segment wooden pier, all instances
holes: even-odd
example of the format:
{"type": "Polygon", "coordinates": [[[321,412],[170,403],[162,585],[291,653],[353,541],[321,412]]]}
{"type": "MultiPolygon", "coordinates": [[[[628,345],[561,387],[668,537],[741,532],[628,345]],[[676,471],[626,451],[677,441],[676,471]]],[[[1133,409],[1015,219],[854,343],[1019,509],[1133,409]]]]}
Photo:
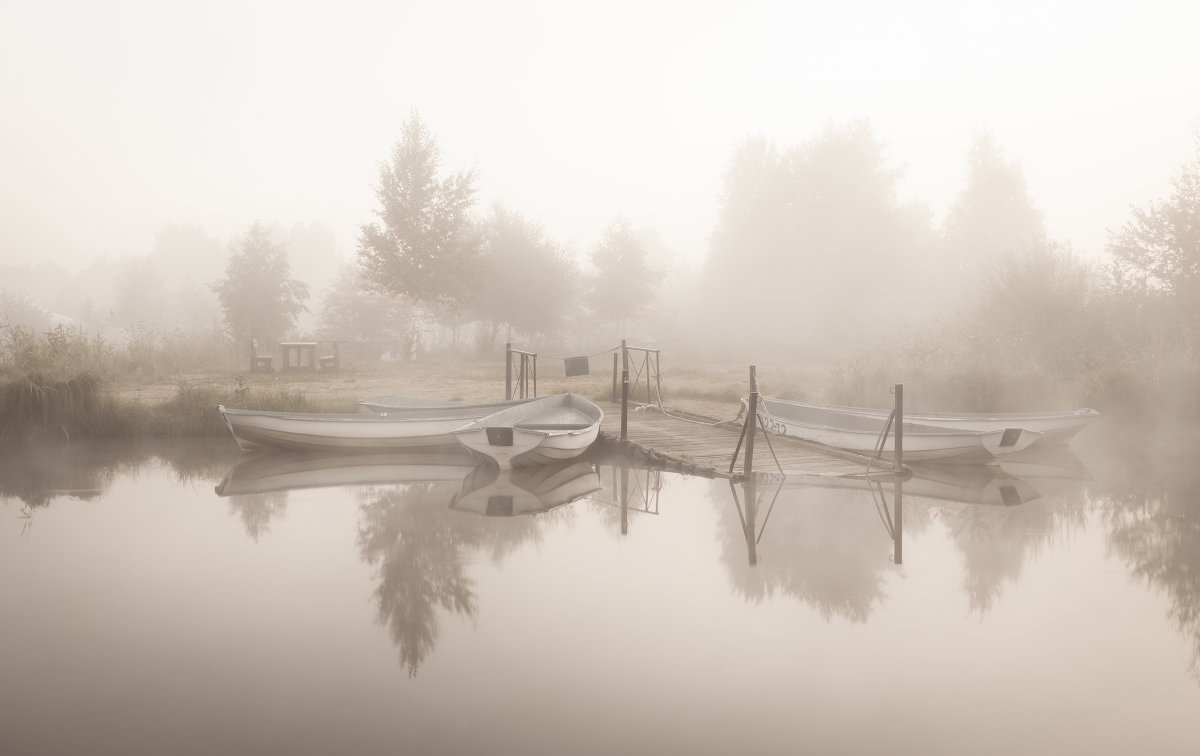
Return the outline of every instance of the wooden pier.
{"type": "MultiPolygon", "coordinates": [[[[649,407],[635,410],[631,407],[627,414],[627,442],[686,468],[693,468],[695,473],[711,477],[735,477],[742,472],[743,458],[740,454],[731,476],[730,464],[743,432],[741,423],[713,421],[649,407]]],[[[867,468],[867,458],[856,454],[834,451],[820,445],[775,435],[768,438],[760,428],[755,437],[754,469],[759,472],[783,472],[787,474],[846,475],[862,474],[867,468]]],[[[605,414],[600,433],[611,440],[621,438],[621,407],[619,403],[598,402],[605,414]]],[[[891,463],[877,461],[871,469],[883,471],[891,469],[891,463]]]]}

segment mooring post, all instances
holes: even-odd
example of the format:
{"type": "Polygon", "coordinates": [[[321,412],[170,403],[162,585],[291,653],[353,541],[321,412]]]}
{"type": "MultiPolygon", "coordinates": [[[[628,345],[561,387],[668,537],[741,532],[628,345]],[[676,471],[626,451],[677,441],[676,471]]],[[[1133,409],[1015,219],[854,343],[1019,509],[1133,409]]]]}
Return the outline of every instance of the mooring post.
{"type": "Polygon", "coordinates": [[[749,368],[750,386],[751,394],[758,391],[756,376],[756,366],[752,364],[749,368]]]}
{"type": "Polygon", "coordinates": [[[505,394],[506,400],[512,400],[512,382],[511,367],[512,363],[511,356],[511,343],[506,342],[505,346],[506,354],[505,360],[506,364],[505,368],[506,390],[505,394]]]}
{"type": "Polygon", "coordinates": [[[535,353],[532,358],[533,380],[533,397],[537,398],[537,354],[535,353]]]}
{"type": "Polygon", "coordinates": [[[758,391],[751,391],[749,398],[745,454],[745,461],[743,469],[743,473],[748,476],[753,474],[753,464],[754,442],[757,429],[757,409],[759,398],[758,391]]]}
{"type": "Polygon", "coordinates": [[[628,370],[622,370],[622,377],[621,415],[621,431],[620,438],[624,441],[627,437],[628,398],[629,388],[629,379],[628,370]]]}
{"type": "Polygon", "coordinates": [[[896,471],[904,470],[903,459],[903,384],[895,384],[894,388],[895,398],[895,467],[896,471]]]}
{"type": "Polygon", "coordinates": [[[612,402],[615,403],[618,401],[618,379],[619,375],[618,368],[618,355],[614,350],[613,357],[612,380],[612,402]]]}

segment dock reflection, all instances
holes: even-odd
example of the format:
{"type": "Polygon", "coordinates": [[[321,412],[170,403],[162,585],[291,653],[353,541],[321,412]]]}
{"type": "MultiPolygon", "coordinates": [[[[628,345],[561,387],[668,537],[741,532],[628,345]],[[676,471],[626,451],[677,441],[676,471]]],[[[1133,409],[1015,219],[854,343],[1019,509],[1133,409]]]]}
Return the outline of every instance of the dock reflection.
{"type": "Polygon", "coordinates": [[[729,484],[730,516],[723,517],[725,557],[737,592],[753,602],[775,595],[789,595],[817,608],[826,619],[836,616],[864,622],[874,606],[885,599],[886,576],[905,565],[905,534],[921,533],[936,521],[948,529],[952,541],[962,552],[965,572],[964,591],[974,612],[986,613],[1001,594],[1004,584],[1019,577],[1021,565],[1062,527],[1083,524],[1086,486],[1091,477],[1074,456],[1054,454],[1019,459],[1001,466],[927,465],[911,467],[911,476],[843,476],[760,473],[729,484]]]}

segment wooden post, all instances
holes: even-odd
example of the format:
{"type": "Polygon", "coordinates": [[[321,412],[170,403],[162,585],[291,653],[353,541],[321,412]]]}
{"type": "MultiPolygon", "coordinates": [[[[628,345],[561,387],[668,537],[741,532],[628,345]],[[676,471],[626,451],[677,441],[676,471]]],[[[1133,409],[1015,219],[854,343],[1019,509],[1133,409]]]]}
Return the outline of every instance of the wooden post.
{"type": "Polygon", "coordinates": [[[619,376],[618,367],[618,355],[614,350],[613,357],[612,380],[612,402],[617,404],[619,385],[618,380],[619,376]]]}
{"type": "Polygon", "coordinates": [[[903,460],[903,384],[895,384],[894,388],[895,398],[895,468],[898,472],[904,469],[903,460]]]}
{"type": "Polygon", "coordinates": [[[752,364],[749,368],[750,386],[750,391],[753,393],[758,391],[756,376],[756,366],[752,364]]]}
{"type": "Polygon", "coordinates": [[[532,359],[533,381],[533,397],[537,398],[537,354],[535,353],[532,359]]]}
{"type": "Polygon", "coordinates": [[[505,362],[506,362],[505,370],[506,388],[505,395],[506,401],[512,399],[512,384],[511,365],[512,367],[511,343],[506,342],[505,346],[506,352],[505,362]]]}
{"type": "Polygon", "coordinates": [[[629,388],[629,381],[628,370],[622,370],[622,377],[621,417],[621,427],[620,438],[624,441],[627,437],[628,398],[629,388]]]}
{"type": "Polygon", "coordinates": [[[621,363],[622,371],[627,372],[628,370],[628,353],[625,339],[622,339],[621,344],[621,363]]]}
{"type": "Polygon", "coordinates": [[[753,464],[754,442],[757,429],[757,409],[759,396],[757,391],[752,391],[749,398],[745,454],[745,461],[743,469],[743,473],[748,476],[753,474],[753,464]]]}

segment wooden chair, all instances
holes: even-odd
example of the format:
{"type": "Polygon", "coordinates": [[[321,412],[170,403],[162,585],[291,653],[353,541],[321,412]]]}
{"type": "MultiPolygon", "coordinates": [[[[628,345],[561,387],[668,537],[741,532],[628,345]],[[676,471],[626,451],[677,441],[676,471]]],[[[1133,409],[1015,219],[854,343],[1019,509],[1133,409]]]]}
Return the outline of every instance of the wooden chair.
{"type": "Polygon", "coordinates": [[[333,353],[328,355],[322,355],[318,356],[318,363],[321,371],[336,370],[340,370],[340,354],[337,340],[333,344],[333,353]]]}
{"type": "Polygon", "coordinates": [[[260,347],[257,338],[251,338],[251,372],[259,371],[272,372],[272,368],[273,356],[269,354],[260,354],[260,347]]]}

